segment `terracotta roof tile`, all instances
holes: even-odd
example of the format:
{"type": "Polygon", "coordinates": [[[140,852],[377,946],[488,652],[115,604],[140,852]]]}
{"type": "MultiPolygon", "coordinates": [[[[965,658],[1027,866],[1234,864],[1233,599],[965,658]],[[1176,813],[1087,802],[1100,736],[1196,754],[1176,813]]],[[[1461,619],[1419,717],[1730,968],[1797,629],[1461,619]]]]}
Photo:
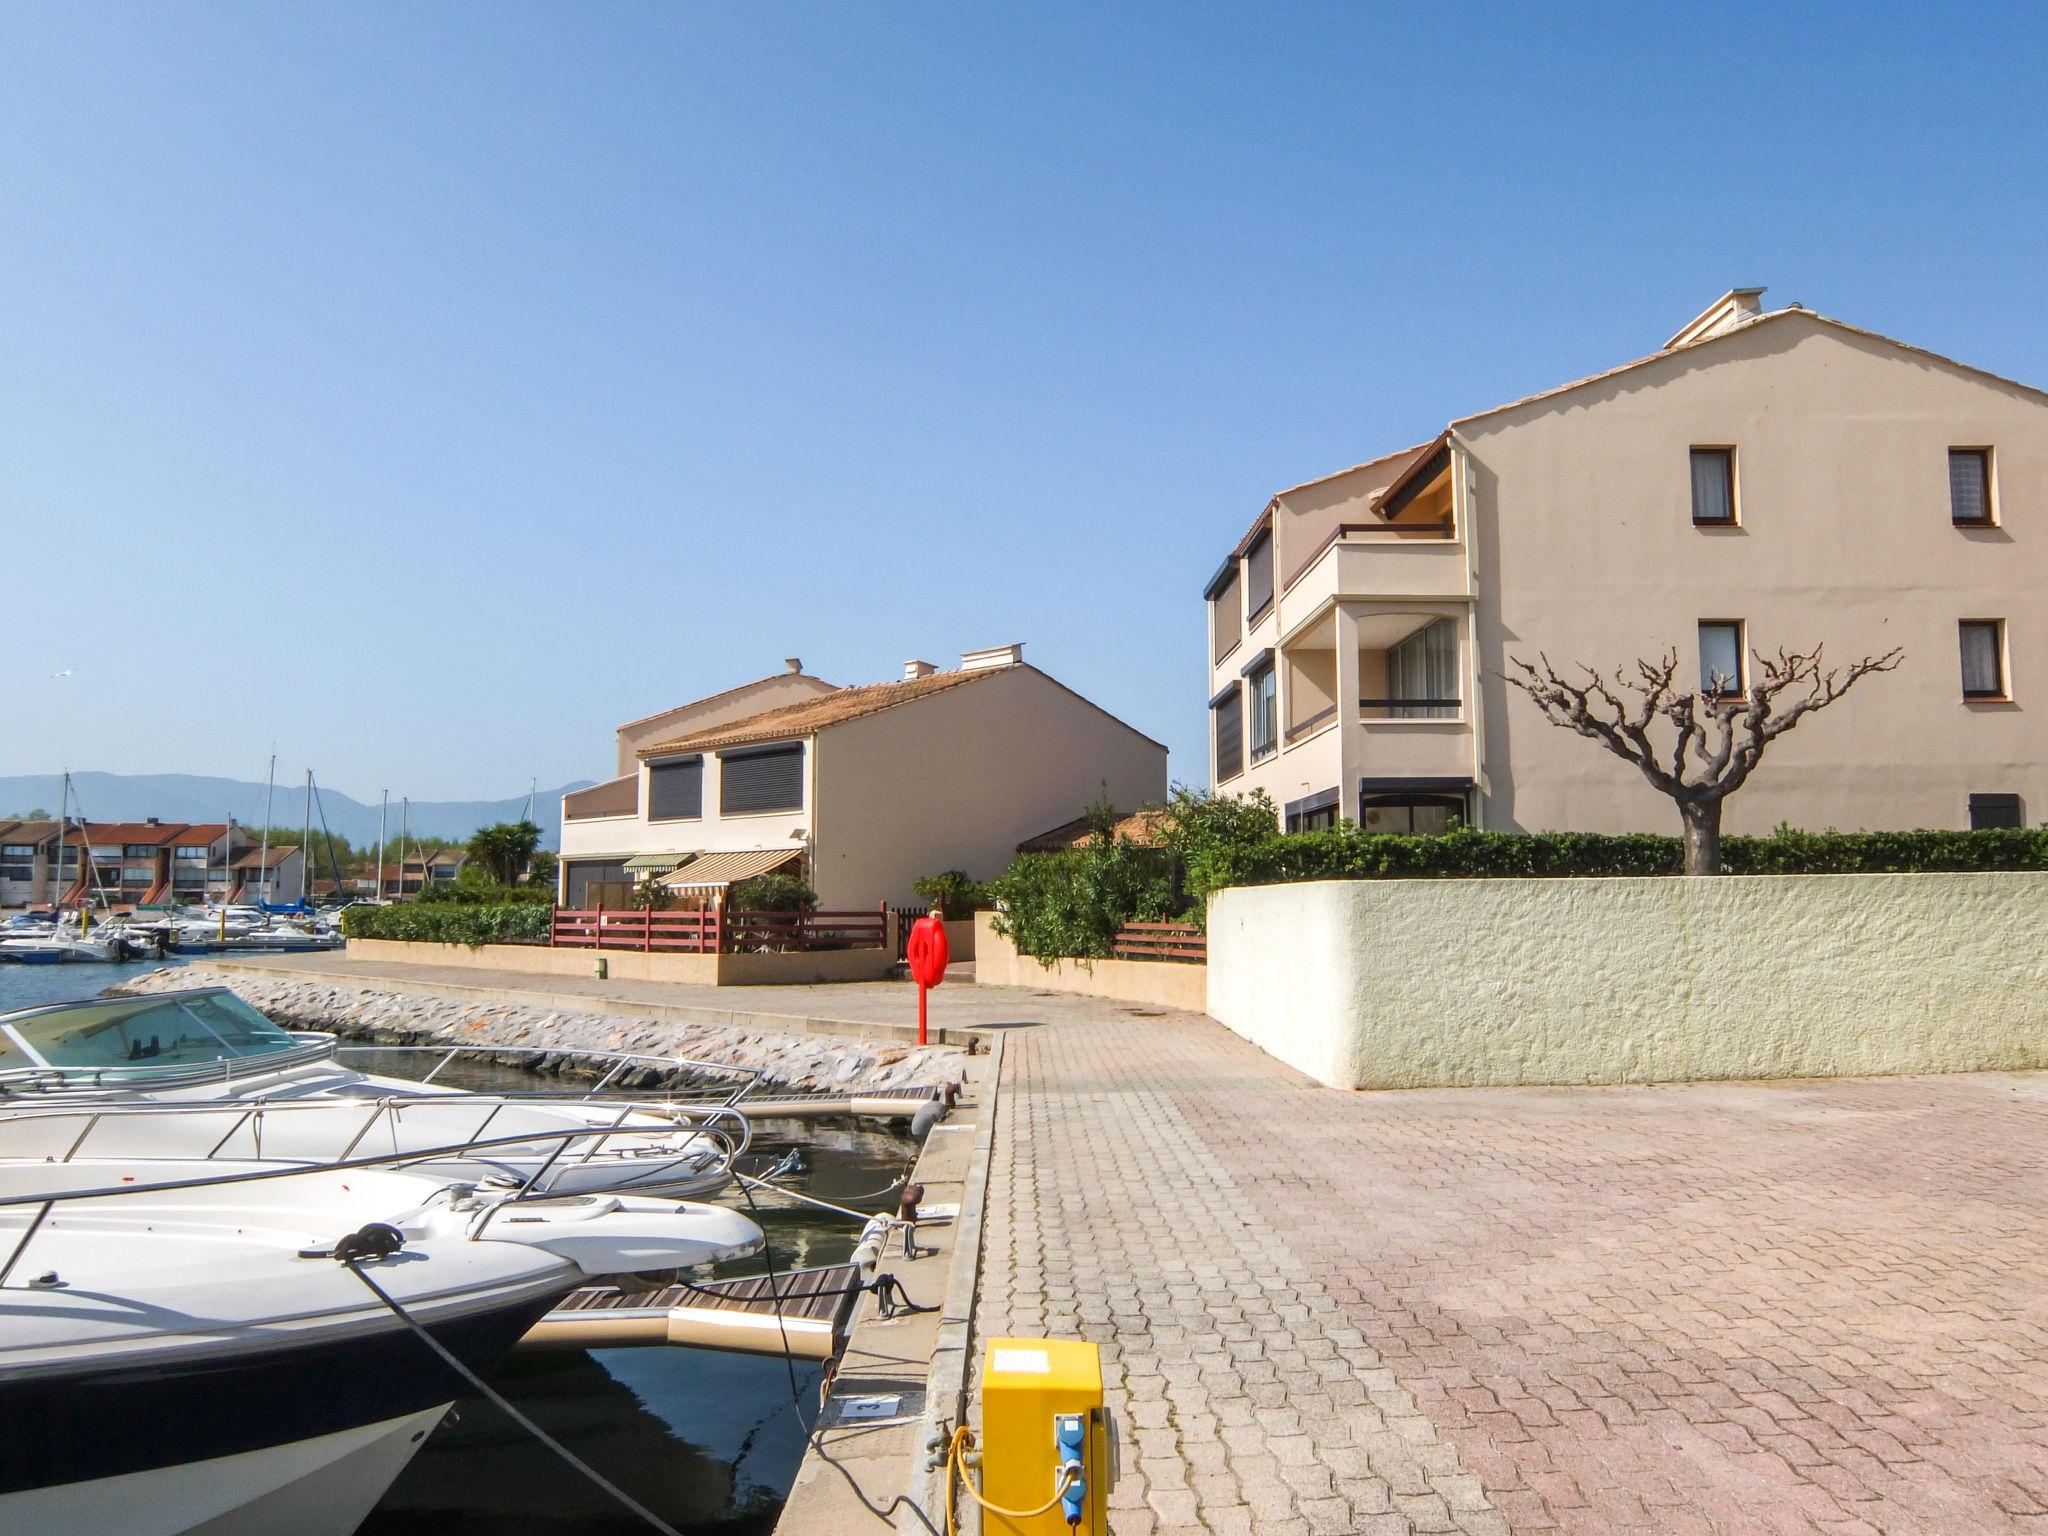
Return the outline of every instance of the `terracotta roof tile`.
{"type": "MultiPolygon", "coordinates": [[[[1143,847],[1159,846],[1166,811],[1156,807],[1119,815],[1112,830],[1116,838],[1143,847]]],[[[1083,816],[1037,835],[1017,845],[1017,852],[1052,852],[1080,846],[1087,842],[1092,832],[1089,817],[1083,816]]]]}
{"type": "MultiPolygon", "coordinates": [[[[265,849],[253,848],[232,862],[230,869],[258,869],[266,867],[265,849]]],[[[267,851],[267,866],[274,868],[299,850],[297,846],[272,844],[267,851]]]]}
{"type": "Polygon", "coordinates": [[[639,756],[644,758],[804,736],[963,685],[1019,669],[1026,664],[1016,663],[1004,666],[939,672],[927,677],[845,688],[640,749],[639,756]]]}
{"type": "Polygon", "coordinates": [[[85,829],[90,842],[97,844],[125,843],[161,846],[170,843],[181,832],[185,830],[185,824],[135,822],[131,823],[87,823],[85,829]]]}

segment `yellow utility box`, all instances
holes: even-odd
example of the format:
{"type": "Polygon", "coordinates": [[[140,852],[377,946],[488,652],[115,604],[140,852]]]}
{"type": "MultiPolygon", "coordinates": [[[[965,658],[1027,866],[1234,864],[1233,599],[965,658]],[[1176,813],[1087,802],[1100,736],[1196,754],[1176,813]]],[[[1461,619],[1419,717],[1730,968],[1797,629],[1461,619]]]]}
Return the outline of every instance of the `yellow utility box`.
{"type": "Polygon", "coordinates": [[[1037,1510],[1052,1499],[1051,1508],[1027,1519],[1012,1518],[984,1509],[983,1530],[991,1536],[1107,1536],[1106,1499],[1115,1474],[1113,1429],[1104,1405],[1099,1346],[1077,1340],[996,1338],[988,1342],[981,1382],[982,1430],[979,1439],[982,1495],[987,1504],[1014,1511],[1037,1510]],[[1078,1460],[1079,1482],[1057,1500],[1062,1468],[1078,1460]]]}

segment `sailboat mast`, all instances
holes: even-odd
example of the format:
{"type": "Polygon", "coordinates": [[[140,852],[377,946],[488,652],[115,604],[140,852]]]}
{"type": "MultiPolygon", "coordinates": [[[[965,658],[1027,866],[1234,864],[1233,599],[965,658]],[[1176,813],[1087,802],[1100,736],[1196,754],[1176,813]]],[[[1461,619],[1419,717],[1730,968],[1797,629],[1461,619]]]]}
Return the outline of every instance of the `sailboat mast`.
{"type": "Polygon", "coordinates": [[[315,866],[310,857],[310,833],[313,791],[313,771],[308,767],[305,786],[301,856],[301,902],[307,901],[310,896],[311,882],[311,871],[315,866]]]}
{"type": "Polygon", "coordinates": [[[405,892],[404,869],[409,839],[409,797],[402,797],[401,824],[401,852],[397,898],[403,899],[405,892]]]}
{"type": "Polygon", "coordinates": [[[383,882],[386,851],[386,826],[388,814],[388,789],[380,791],[380,817],[376,861],[375,886],[375,899],[380,905],[383,900],[383,882]]]}
{"type": "Polygon", "coordinates": [[[258,901],[259,905],[268,899],[269,870],[267,854],[273,802],[276,754],[274,748],[270,758],[266,787],[264,822],[259,860],[259,880],[258,901]]]}

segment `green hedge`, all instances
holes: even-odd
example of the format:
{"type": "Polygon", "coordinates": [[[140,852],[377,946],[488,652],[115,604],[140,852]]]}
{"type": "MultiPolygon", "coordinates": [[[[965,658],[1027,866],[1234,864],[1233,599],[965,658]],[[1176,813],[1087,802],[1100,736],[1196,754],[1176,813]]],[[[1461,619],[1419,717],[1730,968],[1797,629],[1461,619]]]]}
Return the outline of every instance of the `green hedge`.
{"type": "MultiPolygon", "coordinates": [[[[1348,878],[1453,878],[1671,875],[1682,870],[1681,840],[1652,834],[1506,833],[1462,829],[1434,837],[1368,834],[1347,823],[1327,831],[1274,835],[1256,842],[1207,848],[1190,867],[1189,895],[1199,900],[1211,891],[1233,885],[1348,878]]],[[[2048,829],[1821,833],[1782,829],[1763,837],[1727,837],[1723,843],[1725,867],[1730,874],[1865,873],[2048,869],[2048,829]]]]}
{"type": "Polygon", "coordinates": [[[347,937],[464,944],[473,947],[489,944],[545,944],[550,940],[553,904],[520,901],[495,904],[407,903],[383,907],[355,906],[343,912],[343,931],[347,937]]]}

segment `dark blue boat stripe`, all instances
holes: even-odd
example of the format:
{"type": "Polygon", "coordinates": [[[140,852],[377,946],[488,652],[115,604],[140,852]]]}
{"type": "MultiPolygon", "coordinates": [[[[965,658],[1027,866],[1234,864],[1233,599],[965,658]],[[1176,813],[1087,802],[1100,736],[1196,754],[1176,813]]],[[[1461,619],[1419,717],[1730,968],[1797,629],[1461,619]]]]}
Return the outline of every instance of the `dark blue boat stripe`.
{"type": "MultiPolygon", "coordinates": [[[[0,1494],[109,1477],[284,1445],[419,1412],[462,1395],[463,1384],[394,1317],[388,1331],[197,1361],[161,1360],[148,1365],[25,1380],[0,1378],[0,1494]]],[[[470,1367],[485,1375],[524,1333],[567,1292],[563,1290],[433,1325],[429,1331],[470,1367]]]]}

